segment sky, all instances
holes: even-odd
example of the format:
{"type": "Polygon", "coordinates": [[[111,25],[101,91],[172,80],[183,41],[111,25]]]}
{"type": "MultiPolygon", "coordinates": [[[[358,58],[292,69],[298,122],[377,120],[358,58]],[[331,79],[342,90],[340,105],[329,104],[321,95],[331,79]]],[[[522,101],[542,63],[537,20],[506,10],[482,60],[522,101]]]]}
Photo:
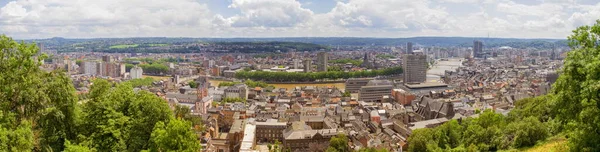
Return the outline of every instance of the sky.
{"type": "Polygon", "coordinates": [[[600,17],[600,1],[596,0],[0,0],[0,33],[19,39],[31,39],[56,37],[77,38],[150,37],[214,37],[218,38],[241,37],[375,37],[396,38],[426,36],[465,37],[541,38],[555,38],[564,39],[576,28],[583,25],[593,25],[600,17]]]}

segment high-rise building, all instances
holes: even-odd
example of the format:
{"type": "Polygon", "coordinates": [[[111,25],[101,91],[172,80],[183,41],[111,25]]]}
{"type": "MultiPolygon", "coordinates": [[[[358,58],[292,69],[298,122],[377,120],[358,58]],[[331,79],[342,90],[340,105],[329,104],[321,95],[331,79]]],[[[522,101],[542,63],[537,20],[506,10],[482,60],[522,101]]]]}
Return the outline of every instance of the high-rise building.
{"type": "Polygon", "coordinates": [[[426,55],[408,54],[403,56],[404,81],[406,83],[419,83],[424,82],[426,81],[427,63],[427,59],[426,55]]]}
{"type": "Polygon", "coordinates": [[[482,58],[483,56],[483,43],[480,41],[474,41],[473,48],[473,56],[476,58],[482,58]]]}
{"type": "Polygon", "coordinates": [[[130,75],[131,79],[137,79],[142,78],[143,70],[142,68],[136,65],[136,66],[131,69],[130,71],[130,75]]]}
{"type": "Polygon", "coordinates": [[[298,59],[293,59],[293,65],[294,69],[299,69],[302,61],[298,59]]]}
{"type": "Polygon", "coordinates": [[[96,75],[100,76],[113,77],[120,77],[124,75],[125,71],[125,65],[120,63],[112,63],[102,62],[98,62],[96,65],[96,75]]]}
{"type": "Polygon", "coordinates": [[[311,68],[312,64],[311,65],[312,60],[308,59],[305,59],[304,62],[304,72],[306,73],[311,72],[311,68]]]}
{"type": "Polygon", "coordinates": [[[80,68],[80,72],[81,74],[96,75],[97,67],[96,69],[97,63],[95,62],[82,62],[80,67],[78,68],[80,68]]]}
{"type": "Polygon", "coordinates": [[[319,52],[317,55],[317,71],[322,72],[326,72],[327,70],[328,54],[327,52],[319,52]]]}
{"type": "Polygon", "coordinates": [[[405,52],[408,54],[412,54],[413,52],[413,43],[411,42],[407,42],[406,47],[407,51],[405,52]]]}
{"type": "Polygon", "coordinates": [[[105,62],[112,62],[115,60],[111,57],[113,56],[106,55],[104,56],[102,56],[102,61],[105,62]]]}

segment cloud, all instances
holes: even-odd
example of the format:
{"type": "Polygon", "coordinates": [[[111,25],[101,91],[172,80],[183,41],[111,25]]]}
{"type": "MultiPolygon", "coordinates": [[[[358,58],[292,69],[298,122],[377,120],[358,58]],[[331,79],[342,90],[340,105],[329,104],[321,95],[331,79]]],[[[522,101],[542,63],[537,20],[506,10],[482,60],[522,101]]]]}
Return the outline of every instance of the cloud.
{"type": "Polygon", "coordinates": [[[541,37],[548,38],[564,38],[577,26],[594,24],[600,15],[600,3],[595,1],[582,1],[545,0],[533,1],[499,0],[395,0],[335,0],[335,5],[323,13],[315,13],[305,6],[321,5],[322,1],[300,2],[296,0],[231,0],[227,3],[209,4],[196,0],[50,0],[13,0],[0,8],[0,33],[20,38],[77,37],[137,37],[158,36],[181,37],[271,37],[310,36],[395,37],[432,36],[481,36],[531,38],[541,37]]]}
{"type": "Polygon", "coordinates": [[[233,0],[231,5],[229,5],[230,8],[241,9],[241,14],[234,16],[229,19],[233,21],[231,25],[235,27],[292,27],[296,25],[301,23],[308,22],[311,18],[313,16],[313,12],[307,9],[301,7],[302,4],[297,1],[291,0],[233,0]]]}
{"type": "Polygon", "coordinates": [[[168,1],[160,0],[129,0],[125,1],[117,0],[80,0],[76,1],[60,0],[19,0],[10,2],[5,6],[0,9],[0,22],[3,29],[19,27],[20,30],[3,30],[3,32],[18,34],[29,31],[32,35],[42,36],[47,35],[74,37],[80,36],[89,37],[109,37],[132,36],[142,36],[154,34],[166,36],[173,32],[181,30],[185,28],[191,31],[196,30],[200,30],[204,27],[208,27],[212,24],[208,18],[210,17],[210,11],[206,5],[197,2],[193,0],[172,0],[168,1]]]}
{"type": "Polygon", "coordinates": [[[404,31],[419,31],[423,29],[443,30],[446,26],[448,13],[444,11],[444,8],[435,8],[430,5],[430,2],[423,0],[382,0],[375,3],[369,0],[351,0],[345,3],[343,2],[338,2],[335,8],[328,14],[334,23],[343,27],[354,28],[367,28],[384,29],[404,31]]]}
{"type": "Polygon", "coordinates": [[[481,0],[441,0],[441,2],[454,3],[476,3],[480,1],[481,0]]]}

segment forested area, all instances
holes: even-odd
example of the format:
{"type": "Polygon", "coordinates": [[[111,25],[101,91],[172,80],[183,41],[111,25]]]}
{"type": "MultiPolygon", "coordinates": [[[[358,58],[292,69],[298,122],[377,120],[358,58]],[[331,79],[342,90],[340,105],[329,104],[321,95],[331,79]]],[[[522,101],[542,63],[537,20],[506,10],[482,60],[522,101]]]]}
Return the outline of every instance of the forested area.
{"type": "Polygon", "coordinates": [[[435,128],[429,128],[415,130],[408,140],[409,144],[409,151],[491,151],[515,149],[532,146],[540,142],[544,142],[548,137],[557,136],[567,138],[568,143],[556,151],[600,151],[600,23],[600,19],[592,26],[583,26],[576,29],[568,39],[572,51],[568,52],[558,79],[553,85],[552,91],[547,95],[517,101],[513,110],[506,116],[489,111],[485,111],[478,118],[468,118],[461,122],[453,120],[435,128]]]}
{"type": "Polygon", "coordinates": [[[62,71],[45,72],[39,68],[45,55],[38,55],[38,47],[34,44],[18,43],[8,37],[1,35],[0,41],[0,151],[117,151],[197,151],[201,148],[193,128],[200,129],[202,127],[191,127],[200,123],[190,116],[188,111],[178,110],[176,116],[164,100],[149,92],[145,91],[134,92],[131,83],[115,84],[102,79],[95,80],[88,94],[80,100],[69,77],[62,71]]]}
{"type": "Polygon", "coordinates": [[[277,72],[255,71],[241,71],[236,73],[235,77],[239,79],[249,79],[257,81],[283,82],[306,82],[320,80],[334,80],[338,79],[359,78],[367,77],[384,76],[392,75],[401,74],[403,71],[402,67],[393,67],[379,70],[362,71],[348,72],[338,71],[316,72],[305,73],[285,72],[277,72]]]}

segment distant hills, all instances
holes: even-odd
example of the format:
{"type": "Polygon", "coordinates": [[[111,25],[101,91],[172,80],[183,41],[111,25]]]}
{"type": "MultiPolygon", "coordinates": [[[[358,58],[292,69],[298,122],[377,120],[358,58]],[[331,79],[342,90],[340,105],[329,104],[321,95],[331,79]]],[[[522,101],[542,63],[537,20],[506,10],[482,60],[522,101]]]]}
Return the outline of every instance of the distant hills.
{"type": "Polygon", "coordinates": [[[73,39],[56,37],[56,38],[45,39],[25,40],[27,42],[34,42],[41,43],[50,48],[56,49],[60,51],[73,51],[74,48],[84,48],[94,50],[102,50],[114,45],[127,44],[166,44],[171,45],[195,43],[236,44],[232,42],[284,42],[307,43],[330,46],[403,46],[408,42],[412,42],[416,46],[431,47],[429,46],[448,47],[472,47],[474,39],[484,42],[484,47],[489,48],[505,46],[516,48],[553,49],[554,48],[564,48],[568,47],[568,42],[564,39],[528,39],[506,38],[487,38],[465,37],[422,37],[400,38],[378,38],[344,37],[292,37],[270,38],[173,38],[159,37],[137,38],[103,38],[81,39],[73,39]]]}
{"type": "Polygon", "coordinates": [[[450,47],[456,46],[457,47],[469,47],[473,45],[473,41],[476,40],[482,41],[486,47],[494,47],[509,46],[515,48],[532,48],[547,49],[555,47],[568,47],[566,39],[527,39],[505,38],[486,38],[464,37],[423,37],[401,38],[369,38],[347,37],[299,37],[297,38],[202,38],[203,41],[212,42],[248,42],[271,41],[296,42],[312,43],[316,44],[334,46],[339,45],[362,46],[404,46],[407,42],[411,42],[418,46],[423,46],[427,47],[431,46],[450,47]]]}

